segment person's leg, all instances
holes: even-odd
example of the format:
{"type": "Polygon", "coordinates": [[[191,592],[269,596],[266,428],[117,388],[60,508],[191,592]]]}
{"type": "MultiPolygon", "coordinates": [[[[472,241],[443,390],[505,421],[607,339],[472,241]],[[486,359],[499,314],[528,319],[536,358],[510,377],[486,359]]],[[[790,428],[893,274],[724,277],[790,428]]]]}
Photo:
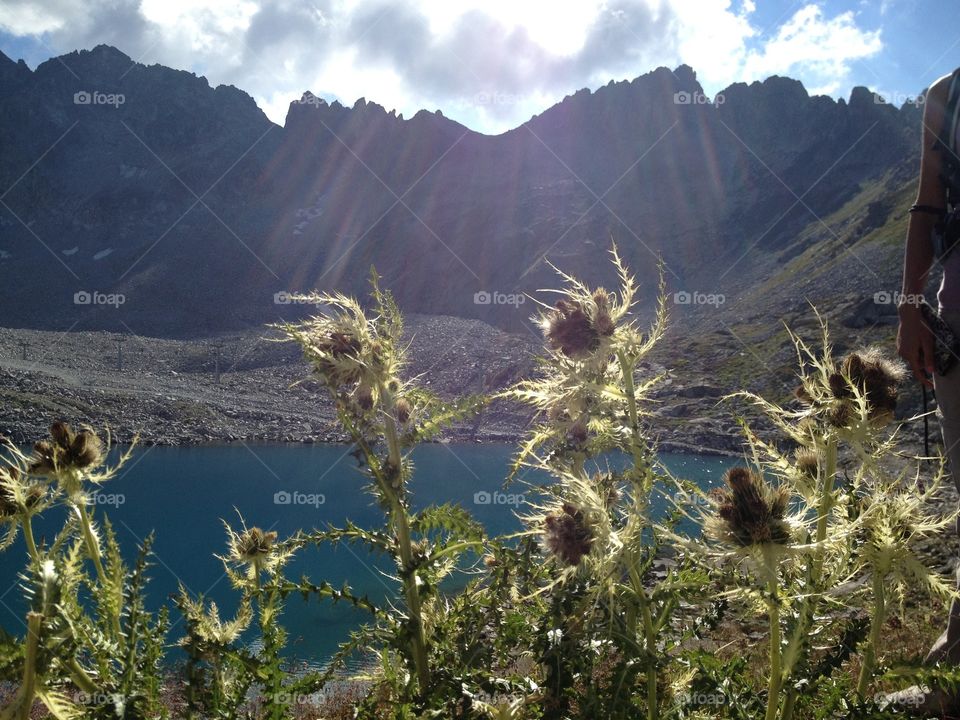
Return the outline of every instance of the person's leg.
{"type": "MultiPolygon", "coordinates": [[[[960,363],[945,377],[935,376],[934,380],[937,408],[937,415],[940,425],[948,467],[956,485],[960,488],[960,363]]],[[[926,662],[931,663],[946,659],[953,663],[960,664],[960,601],[954,600],[951,606],[946,630],[935,643],[927,655],[926,662]]],[[[943,318],[950,327],[960,330],[960,312],[943,312],[943,318]]],[[[958,588],[960,588],[960,568],[958,568],[958,588]]],[[[960,518],[956,530],[960,535],[960,518]]]]}

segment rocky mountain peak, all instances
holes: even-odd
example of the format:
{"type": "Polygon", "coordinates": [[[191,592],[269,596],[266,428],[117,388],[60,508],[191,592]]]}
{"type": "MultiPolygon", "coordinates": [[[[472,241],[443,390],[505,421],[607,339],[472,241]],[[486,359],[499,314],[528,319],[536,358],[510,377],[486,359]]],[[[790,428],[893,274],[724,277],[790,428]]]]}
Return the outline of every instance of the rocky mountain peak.
{"type": "MultiPolygon", "coordinates": [[[[475,134],[438,111],[421,110],[407,120],[364,97],[348,107],[307,92],[290,104],[283,127],[272,125],[248,94],[232,86],[215,87],[191,72],[135,63],[116,48],[102,46],[49,60],[33,72],[0,55],[0,186],[9,187],[30,167],[0,208],[0,304],[8,321],[22,326],[122,328],[118,319],[141,334],[187,334],[255,325],[303,309],[274,303],[276,293],[318,289],[363,294],[373,264],[406,311],[471,317],[522,331],[530,308],[479,302],[476,297],[518,297],[556,282],[543,258],[584,271],[587,281],[608,284],[598,259],[613,238],[649,293],[657,286],[656,257],[664,256],[682,289],[710,291],[720,274],[708,270],[737,263],[737,279],[744,286],[781,252],[800,253],[811,216],[828,219],[862,190],[895,175],[905,182],[916,163],[919,123],[905,112],[875,103],[868,90],[856,89],[847,103],[810,95],[799,81],[781,77],[727,87],[717,99],[706,98],[692,67],[659,68],[631,80],[576,92],[514,130],[492,137],[475,134]],[[123,309],[73,304],[75,292],[123,293],[123,309]],[[49,302],[36,303],[37,286],[44,286],[49,302]]],[[[850,227],[874,228],[884,217],[851,220],[850,227]]]]}

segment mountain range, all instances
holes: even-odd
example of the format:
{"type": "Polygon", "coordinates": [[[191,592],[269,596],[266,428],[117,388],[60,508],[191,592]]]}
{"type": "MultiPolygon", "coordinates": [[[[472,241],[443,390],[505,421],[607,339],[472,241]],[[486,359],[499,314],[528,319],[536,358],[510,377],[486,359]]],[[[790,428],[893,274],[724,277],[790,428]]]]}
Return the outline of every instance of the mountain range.
{"type": "Polygon", "coordinates": [[[678,317],[692,327],[728,325],[749,336],[750,323],[800,312],[811,302],[839,310],[851,325],[885,322],[891,316],[880,294],[896,286],[907,207],[912,201],[919,159],[921,115],[920,105],[889,106],[866,88],[855,88],[847,101],[810,95],[799,81],[782,77],[731,86],[709,100],[690,67],[656,69],[635,79],[577,92],[514,129],[493,137],[472,131],[436,111],[405,118],[362,98],[350,108],[306,93],[289,107],[283,127],[271,122],[248,94],[231,86],[214,87],[190,72],[138,63],[114,47],[99,46],[48,60],[34,69],[0,55],[0,326],[66,330],[97,329],[166,337],[199,336],[246,328],[308,312],[288,295],[313,288],[363,294],[373,266],[407,312],[475,318],[508,330],[523,331],[534,308],[525,295],[559,282],[550,263],[598,284],[614,282],[604,253],[614,241],[643,284],[642,302],[653,303],[660,261],[678,317]]]}

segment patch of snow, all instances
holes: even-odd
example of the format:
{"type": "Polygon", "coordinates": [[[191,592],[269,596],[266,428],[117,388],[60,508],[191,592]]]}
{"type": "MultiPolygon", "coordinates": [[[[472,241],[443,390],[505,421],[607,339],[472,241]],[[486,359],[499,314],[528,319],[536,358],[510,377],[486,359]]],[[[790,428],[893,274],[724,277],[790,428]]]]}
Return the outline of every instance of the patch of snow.
{"type": "Polygon", "coordinates": [[[113,248],[108,248],[98,252],[93,255],[93,260],[99,260],[109,255],[113,252],[113,248]]]}
{"type": "Polygon", "coordinates": [[[71,256],[78,252],[79,248],[79,246],[74,246],[73,248],[64,250],[61,251],[63,255],[67,256],[71,256]]]}

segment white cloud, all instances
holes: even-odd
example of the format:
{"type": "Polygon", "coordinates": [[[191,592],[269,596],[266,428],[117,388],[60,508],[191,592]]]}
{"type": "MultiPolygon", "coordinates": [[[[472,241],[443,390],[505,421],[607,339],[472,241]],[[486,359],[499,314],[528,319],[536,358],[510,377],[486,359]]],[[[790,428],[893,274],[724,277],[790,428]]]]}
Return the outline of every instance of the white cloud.
{"type": "Polygon", "coordinates": [[[68,3],[58,4],[48,4],[43,8],[34,3],[26,3],[12,2],[0,5],[0,28],[14,35],[35,35],[60,29],[64,24],[68,3]]]}
{"type": "Polygon", "coordinates": [[[854,13],[847,12],[830,19],[825,18],[822,9],[815,5],[807,5],[796,12],[760,50],[749,54],[743,67],[744,76],[754,79],[772,74],[789,74],[802,76],[807,82],[830,94],[836,93],[847,84],[853,63],[875,56],[883,49],[880,30],[864,31],[857,26],[854,13]]]}
{"type": "Polygon", "coordinates": [[[691,64],[709,94],[733,82],[760,79],[774,73],[796,76],[812,89],[833,94],[849,91],[852,66],[879,53],[883,46],[879,30],[861,28],[853,12],[828,16],[818,4],[806,4],[767,36],[756,28],[754,0],[558,0],[236,0],[50,0],[40,9],[33,0],[4,0],[0,5],[0,29],[17,36],[34,35],[59,53],[107,42],[147,64],[156,62],[205,74],[212,84],[231,83],[251,93],[271,118],[282,124],[288,104],[305,90],[349,104],[361,96],[410,116],[420,108],[439,109],[477,129],[494,133],[512,127],[578,88],[636,76],[661,65],[691,64]]]}

